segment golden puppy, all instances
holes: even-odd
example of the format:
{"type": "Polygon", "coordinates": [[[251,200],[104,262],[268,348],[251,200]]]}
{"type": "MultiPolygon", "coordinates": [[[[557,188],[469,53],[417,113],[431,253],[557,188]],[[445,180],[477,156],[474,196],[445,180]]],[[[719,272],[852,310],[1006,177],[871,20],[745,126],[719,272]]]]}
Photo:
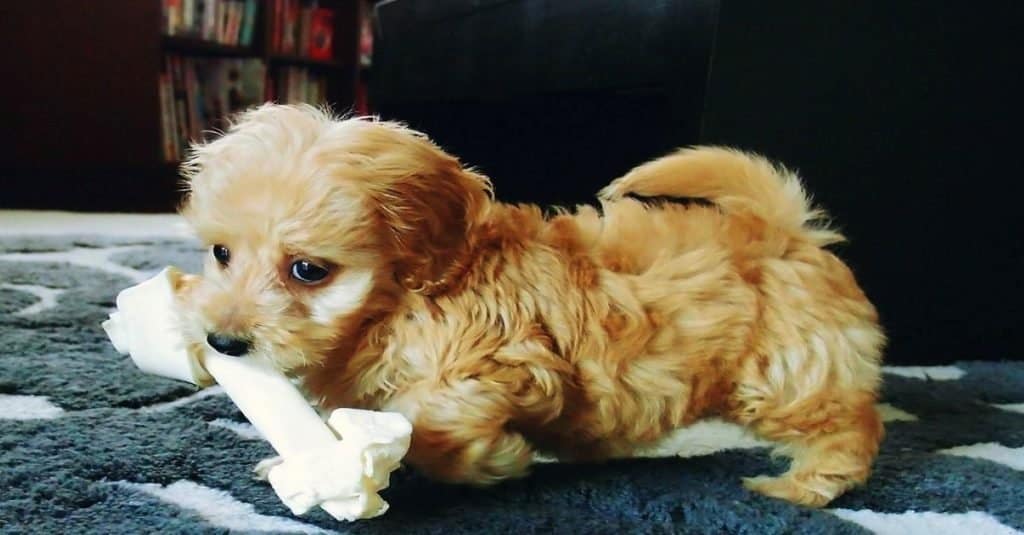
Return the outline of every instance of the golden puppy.
{"type": "Polygon", "coordinates": [[[311,107],[267,105],[244,114],[223,138],[195,147],[184,169],[190,189],[183,213],[210,248],[205,277],[193,288],[193,306],[186,318],[194,344],[208,344],[227,354],[264,356],[297,376],[325,409],[341,406],[400,411],[415,424],[409,462],[427,474],[446,481],[486,484],[526,474],[536,451],[568,460],[593,460],[623,456],[701,418],[715,415],[743,425],[762,437],[777,442],[794,461],[785,475],[746,479],[749,489],[798,503],[820,507],[867,477],[884,430],[874,406],[884,337],[875,312],[845,265],[823,247],[843,238],[820,223],[796,176],[758,157],[722,148],[685,149],[637,168],[601,191],[601,212],[589,207],[545,216],[539,208],[493,202],[488,179],[464,167],[422,135],[392,123],[363,119],[340,120],[311,107]],[[700,203],[649,203],[635,197],[674,197],[706,200],[700,203]]]}

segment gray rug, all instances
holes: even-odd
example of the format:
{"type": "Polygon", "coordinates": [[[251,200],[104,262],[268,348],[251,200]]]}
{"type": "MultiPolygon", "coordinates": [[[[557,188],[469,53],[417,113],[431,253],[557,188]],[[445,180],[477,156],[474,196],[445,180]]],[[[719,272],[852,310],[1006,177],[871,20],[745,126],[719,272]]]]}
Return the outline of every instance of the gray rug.
{"type": "Polygon", "coordinates": [[[849,493],[823,511],[803,509],[746,492],[739,484],[740,477],[783,470],[786,461],[769,458],[764,448],[737,449],[700,457],[632,460],[592,466],[540,465],[531,478],[484,490],[445,486],[429,482],[409,471],[398,472],[385,496],[393,508],[382,518],[350,524],[335,522],[319,510],[297,519],[279,502],[268,485],[250,478],[250,468],[273,451],[256,436],[232,403],[216,389],[197,392],[191,387],[140,373],[127,359],[114,353],[99,325],[113,305],[115,293],[170,262],[197,271],[201,251],[182,241],[136,241],[105,238],[0,238],[0,532],[9,533],[222,533],[226,531],[288,533],[828,533],[1020,533],[1024,520],[1024,363],[962,362],[944,368],[889,368],[885,388],[888,435],[869,486],[849,493]]]}

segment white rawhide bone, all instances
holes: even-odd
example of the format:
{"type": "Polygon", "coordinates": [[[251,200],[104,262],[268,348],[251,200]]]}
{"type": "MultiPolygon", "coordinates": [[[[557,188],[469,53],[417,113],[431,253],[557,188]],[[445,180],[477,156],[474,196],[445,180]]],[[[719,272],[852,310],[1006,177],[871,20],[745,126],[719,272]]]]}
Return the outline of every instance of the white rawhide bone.
{"type": "Polygon", "coordinates": [[[118,352],[129,355],[142,371],[203,386],[216,382],[221,385],[240,410],[270,443],[283,460],[269,469],[268,479],[281,500],[296,514],[301,514],[318,505],[338,520],[370,518],[384,513],[389,506],[377,493],[388,486],[390,475],[408,450],[411,433],[411,424],[400,414],[347,409],[334,410],[326,424],[289,379],[263,359],[252,357],[230,357],[208,348],[201,354],[189,354],[175,311],[175,289],[182,274],[173,268],[168,268],[151,279],[121,292],[117,298],[117,309],[102,325],[118,352]]]}

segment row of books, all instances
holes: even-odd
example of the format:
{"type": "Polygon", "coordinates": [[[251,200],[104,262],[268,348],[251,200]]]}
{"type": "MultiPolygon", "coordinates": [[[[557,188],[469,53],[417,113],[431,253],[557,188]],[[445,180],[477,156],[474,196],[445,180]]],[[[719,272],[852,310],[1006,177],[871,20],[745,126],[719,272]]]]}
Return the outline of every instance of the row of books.
{"type": "Polygon", "coordinates": [[[275,54],[301,56],[321,60],[333,60],[334,10],[320,7],[316,1],[286,0],[274,0],[272,8],[271,19],[270,50],[275,54]]]}
{"type": "Polygon", "coordinates": [[[235,113],[267,101],[321,104],[327,100],[327,78],[302,67],[283,67],[269,71],[261,59],[219,58],[196,58],[167,54],[159,80],[159,92],[161,115],[162,153],[166,161],[180,161],[184,156],[190,142],[206,140],[226,128],[228,118],[235,113]]]}
{"type": "Polygon", "coordinates": [[[249,46],[253,43],[258,11],[258,0],[163,0],[164,34],[171,36],[180,36],[215,42],[227,45],[249,46]]]}
{"type": "Polygon", "coordinates": [[[327,95],[327,77],[311,72],[308,68],[296,67],[283,67],[274,71],[268,80],[267,91],[267,100],[290,104],[295,103],[303,103],[320,104],[326,101],[327,95]]]}
{"type": "Polygon", "coordinates": [[[211,132],[223,129],[226,125],[226,120],[231,114],[262,102],[265,96],[266,70],[264,63],[258,59],[216,58],[197,58],[169,55],[165,57],[164,69],[159,78],[163,155],[168,162],[181,160],[190,141],[204,140],[211,132]]]}

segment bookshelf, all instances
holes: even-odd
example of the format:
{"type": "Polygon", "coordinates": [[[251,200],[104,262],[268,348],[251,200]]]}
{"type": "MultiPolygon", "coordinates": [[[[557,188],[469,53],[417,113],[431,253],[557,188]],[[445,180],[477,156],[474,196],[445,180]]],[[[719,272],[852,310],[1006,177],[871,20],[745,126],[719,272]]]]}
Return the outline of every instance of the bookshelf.
{"type": "MultiPolygon", "coordinates": [[[[167,70],[167,56],[186,58],[192,63],[246,61],[260,62],[275,81],[280,72],[300,71],[322,79],[323,102],[342,112],[354,108],[363,68],[359,64],[359,35],[370,9],[367,0],[301,0],[298,4],[331,10],[331,58],[317,60],[295,50],[284,52],[275,47],[275,14],[288,0],[253,0],[255,9],[251,41],[248,45],[223,43],[188,34],[168,35],[164,4],[193,5],[206,3],[201,0],[105,0],[85,3],[78,0],[36,0],[35,2],[0,2],[0,30],[8,40],[0,50],[0,65],[8,72],[21,74],[0,85],[0,114],[6,123],[0,148],[1,208],[25,208],[120,211],[164,211],[174,209],[180,200],[178,158],[167,158],[160,79],[167,70]]],[[[271,96],[264,91],[256,104],[271,96]]]]}
{"type": "Polygon", "coordinates": [[[161,0],[163,7],[163,36],[161,40],[164,58],[160,87],[163,159],[168,162],[180,162],[190,141],[211,138],[209,133],[225,126],[224,117],[266,101],[293,103],[329,104],[336,109],[352,109],[358,72],[358,46],[362,15],[368,12],[362,0],[161,0]]]}

